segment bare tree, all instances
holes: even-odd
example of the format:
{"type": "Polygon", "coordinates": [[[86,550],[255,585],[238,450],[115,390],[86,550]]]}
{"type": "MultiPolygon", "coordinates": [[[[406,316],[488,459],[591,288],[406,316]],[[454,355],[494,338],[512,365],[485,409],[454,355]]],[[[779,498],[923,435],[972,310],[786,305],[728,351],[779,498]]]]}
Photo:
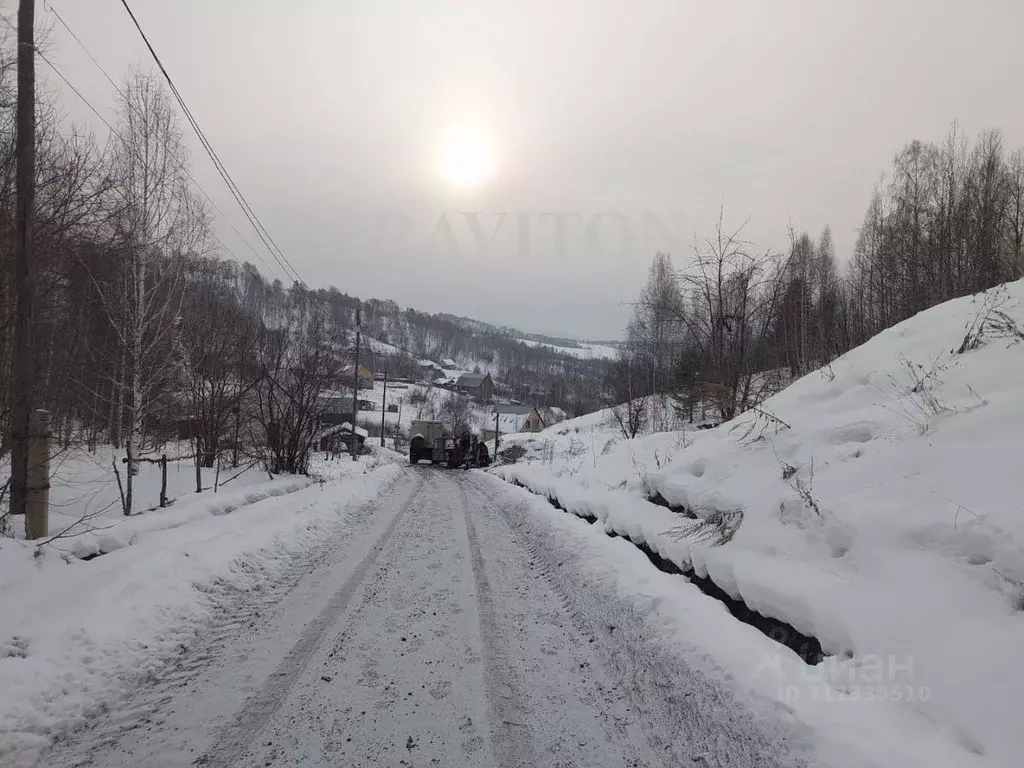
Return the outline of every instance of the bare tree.
{"type": "Polygon", "coordinates": [[[325,410],[325,395],[343,385],[344,359],[326,331],[326,323],[319,313],[315,312],[311,316],[300,317],[292,328],[266,329],[262,335],[259,352],[259,385],[255,387],[253,401],[249,415],[260,432],[252,437],[252,443],[258,447],[258,455],[270,473],[302,474],[308,472],[310,459],[320,432],[325,410]]]}
{"type": "Polygon", "coordinates": [[[665,421],[668,397],[676,388],[675,376],[678,362],[683,352],[686,327],[684,320],[684,301],[679,279],[669,256],[663,253],[657,253],[649,270],[647,282],[634,306],[634,312],[626,331],[627,341],[635,367],[644,369],[643,374],[634,370],[630,375],[645,375],[649,380],[649,388],[656,402],[652,402],[651,427],[657,431],[667,430],[669,426],[665,421]]]}
{"type": "Polygon", "coordinates": [[[687,291],[688,312],[684,316],[689,342],[701,358],[701,383],[706,394],[714,400],[722,419],[727,420],[764,398],[771,390],[766,379],[756,375],[766,368],[766,352],[784,291],[785,261],[769,251],[753,255],[749,250],[750,244],[741,238],[742,227],[730,232],[724,227],[724,211],[720,211],[714,236],[694,248],[694,261],[681,276],[687,291]]]}
{"type": "Polygon", "coordinates": [[[1024,153],[1017,149],[1010,157],[1007,167],[1007,201],[1005,221],[1006,261],[1005,271],[1008,277],[1024,277],[1024,153]]]}
{"type": "Polygon", "coordinates": [[[180,368],[180,386],[193,440],[198,493],[201,489],[201,467],[214,467],[225,439],[231,440],[237,457],[241,407],[258,382],[261,373],[256,360],[256,347],[260,330],[254,318],[243,310],[232,292],[233,288],[224,281],[214,261],[201,260],[194,263],[194,268],[183,280],[185,291],[181,328],[176,347],[180,368]]]}
{"type": "Polygon", "coordinates": [[[649,381],[646,369],[639,365],[632,349],[628,348],[621,350],[615,364],[609,373],[605,398],[612,415],[626,439],[634,439],[647,427],[649,411],[647,400],[649,381]]]}
{"type": "Polygon", "coordinates": [[[110,224],[112,245],[118,257],[118,270],[113,284],[94,281],[117,339],[120,361],[112,389],[112,431],[119,431],[122,411],[125,415],[126,446],[128,467],[124,509],[125,515],[132,513],[135,460],[141,455],[144,426],[157,390],[167,382],[173,370],[170,351],[177,330],[181,298],[178,283],[180,262],[174,258],[190,253],[206,236],[207,214],[187,185],[187,154],[168,96],[155,79],[138,72],[128,79],[121,93],[121,114],[110,154],[109,173],[112,188],[110,224]]]}
{"type": "Polygon", "coordinates": [[[440,417],[453,436],[459,436],[467,432],[470,426],[470,416],[472,412],[472,404],[470,398],[457,392],[450,392],[442,402],[440,410],[440,417]]]}
{"type": "Polygon", "coordinates": [[[1006,159],[999,131],[984,131],[970,150],[954,125],[946,141],[938,146],[913,141],[895,158],[893,180],[877,189],[869,206],[845,280],[845,311],[850,344],[859,343],[875,333],[941,301],[987,289],[1021,274],[1021,251],[1024,244],[1024,175],[1019,152],[1006,159]]]}

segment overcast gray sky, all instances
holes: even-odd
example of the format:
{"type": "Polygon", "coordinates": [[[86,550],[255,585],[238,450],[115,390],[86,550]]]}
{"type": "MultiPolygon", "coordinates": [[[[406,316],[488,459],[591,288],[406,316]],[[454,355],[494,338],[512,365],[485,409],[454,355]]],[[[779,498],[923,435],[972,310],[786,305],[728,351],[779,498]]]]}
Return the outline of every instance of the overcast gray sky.
{"type": "MultiPolygon", "coordinates": [[[[707,235],[721,203],[733,225],[749,218],[746,237],[761,247],[784,248],[788,224],[815,232],[831,224],[840,259],[848,257],[873,186],[906,141],[942,139],[954,118],[970,136],[987,127],[1000,127],[1008,148],[1024,146],[1024,104],[1022,98],[1024,4],[1018,0],[737,1],[677,0],[430,0],[130,0],[134,11],[213,145],[270,232],[309,286],[335,285],[349,293],[548,332],[603,339],[619,336],[655,248],[670,247],[677,266],[685,262],[693,235],[707,235]]],[[[148,58],[119,0],[50,0],[52,4],[115,79],[148,58]]],[[[50,58],[101,111],[111,114],[113,89],[58,24],[52,34],[50,58]]],[[[251,242],[257,242],[192,136],[196,177],[251,242]]],[[[221,220],[217,232],[238,258],[261,264],[221,220]]],[[[72,94],[63,98],[70,118],[102,128],[72,94]]],[[[39,2],[40,23],[49,15],[39,2]]]]}

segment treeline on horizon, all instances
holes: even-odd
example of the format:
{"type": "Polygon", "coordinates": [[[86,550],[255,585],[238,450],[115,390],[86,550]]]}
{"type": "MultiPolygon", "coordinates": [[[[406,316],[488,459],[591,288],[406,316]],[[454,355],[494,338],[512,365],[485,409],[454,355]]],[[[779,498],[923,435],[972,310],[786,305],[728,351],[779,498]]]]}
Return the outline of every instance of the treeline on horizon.
{"type": "MultiPolygon", "coordinates": [[[[878,184],[870,198],[853,253],[840,270],[828,227],[815,239],[805,232],[793,232],[785,252],[758,251],[725,224],[723,213],[713,234],[696,247],[692,258],[678,271],[667,254],[656,255],[643,291],[635,304],[620,359],[606,382],[605,397],[610,406],[652,394],[674,396],[691,421],[699,407],[702,416],[724,421],[754,406],[794,378],[823,367],[838,356],[914,314],[948,300],[985,290],[1024,275],[1024,153],[1019,149],[1007,153],[999,130],[987,129],[970,143],[955,125],[940,144],[912,141],[895,156],[888,180],[878,184]]],[[[628,435],[659,426],[637,406],[616,411],[628,435]]]]}

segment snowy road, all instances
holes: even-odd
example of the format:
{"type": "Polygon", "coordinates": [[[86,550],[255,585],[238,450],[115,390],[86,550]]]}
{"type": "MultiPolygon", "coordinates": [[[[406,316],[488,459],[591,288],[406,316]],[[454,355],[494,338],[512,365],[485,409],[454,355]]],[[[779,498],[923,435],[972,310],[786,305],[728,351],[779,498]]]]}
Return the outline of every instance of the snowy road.
{"type": "Polygon", "coordinates": [[[750,708],[713,677],[692,670],[651,641],[636,608],[579,580],[572,548],[509,487],[479,474],[419,468],[358,514],[350,526],[303,561],[276,588],[254,595],[222,596],[220,616],[199,645],[126,702],[42,756],[39,765],[150,768],[180,766],[559,766],[762,766],[803,764],[805,746],[778,722],[750,708]]]}

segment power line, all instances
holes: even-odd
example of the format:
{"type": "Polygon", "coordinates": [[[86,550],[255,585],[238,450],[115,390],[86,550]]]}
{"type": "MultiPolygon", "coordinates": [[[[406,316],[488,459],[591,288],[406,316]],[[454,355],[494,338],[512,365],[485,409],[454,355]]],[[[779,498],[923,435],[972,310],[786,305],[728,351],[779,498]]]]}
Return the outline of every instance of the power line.
{"type": "Polygon", "coordinates": [[[261,239],[287,275],[290,269],[296,281],[306,287],[298,272],[287,258],[253,210],[214,149],[178,90],[169,74],[145,33],[127,1],[121,0],[121,4],[125,8],[151,55],[166,80],[172,92],[210,159],[261,239]]]}
{"type": "MultiPolygon", "coordinates": [[[[273,268],[242,234],[213,198],[205,190],[194,177],[186,165],[182,161],[175,159],[177,166],[190,180],[209,203],[272,276],[276,273],[273,268]]],[[[129,147],[128,142],[111,124],[103,115],[42,51],[36,48],[36,53],[44,62],[108,129],[112,135],[129,147]]],[[[138,109],[122,91],[77,35],[50,4],[46,5],[85,53],[131,109],[138,109]]],[[[261,235],[261,239],[284,273],[286,278],[305,284],[293,269],[291,274],[261,235]]],[[[240,260],[215,234],[213,238],[236,262],[240,260]]],[[[16,28],[5,14],[0,14],[0,18],[15,32],[16,28]]],[[[259,236],[260,231],[250,217],[246,214],[259,236]]]]}
{"type": "Polygon", "coordinates": [[[122,4],[132,21],[161,72],[167,81],[171,91],[211,160],[224,181],[268,250],[288,276],[305,285],[298,273],[278,246],[253,210],[222,162],[191,112],[127,2],[122,0],[122,4]]]}
{"type": "MultiPolygon", "coordinates": [[[[175,157],[174,162],[215,210],[272,276],[276,276],[274,268],[260,255],[233,223],[216,202],[205,190],[194,177],[186,165],[179,159],[175,157]]],[[[112,135],[122,141],[126,147],[130,144],[94,106],[41,51],[37,48],[36,53],[48,66],[79,98],[108,129],[112,135]]],[[[130,108],[137,111],[139,109],[126,96],[77,35],[51,5],[46,6],[54,15],[103,75],[130,108]]],[[[236,262],[240,261],[233,251],[214,234],[213,238],[236,262]]],[[[11,27],[11,22],[6,16],[0,16],[11,27]]],[[[289,276],[285,271],[285,277],[289,276]]]]}
{"type": "MultiPolygon", "coordinates": [[[[45,55],[37,46],[35,52],[50,68],[85,104],[107,127],[110,131],[116,135],[116,132],[108,121],[62,73],[45,55]]],[[[0,14],[0,19],[13,31],[17,31],[15,26],[5,14],[0,14]]]]}

